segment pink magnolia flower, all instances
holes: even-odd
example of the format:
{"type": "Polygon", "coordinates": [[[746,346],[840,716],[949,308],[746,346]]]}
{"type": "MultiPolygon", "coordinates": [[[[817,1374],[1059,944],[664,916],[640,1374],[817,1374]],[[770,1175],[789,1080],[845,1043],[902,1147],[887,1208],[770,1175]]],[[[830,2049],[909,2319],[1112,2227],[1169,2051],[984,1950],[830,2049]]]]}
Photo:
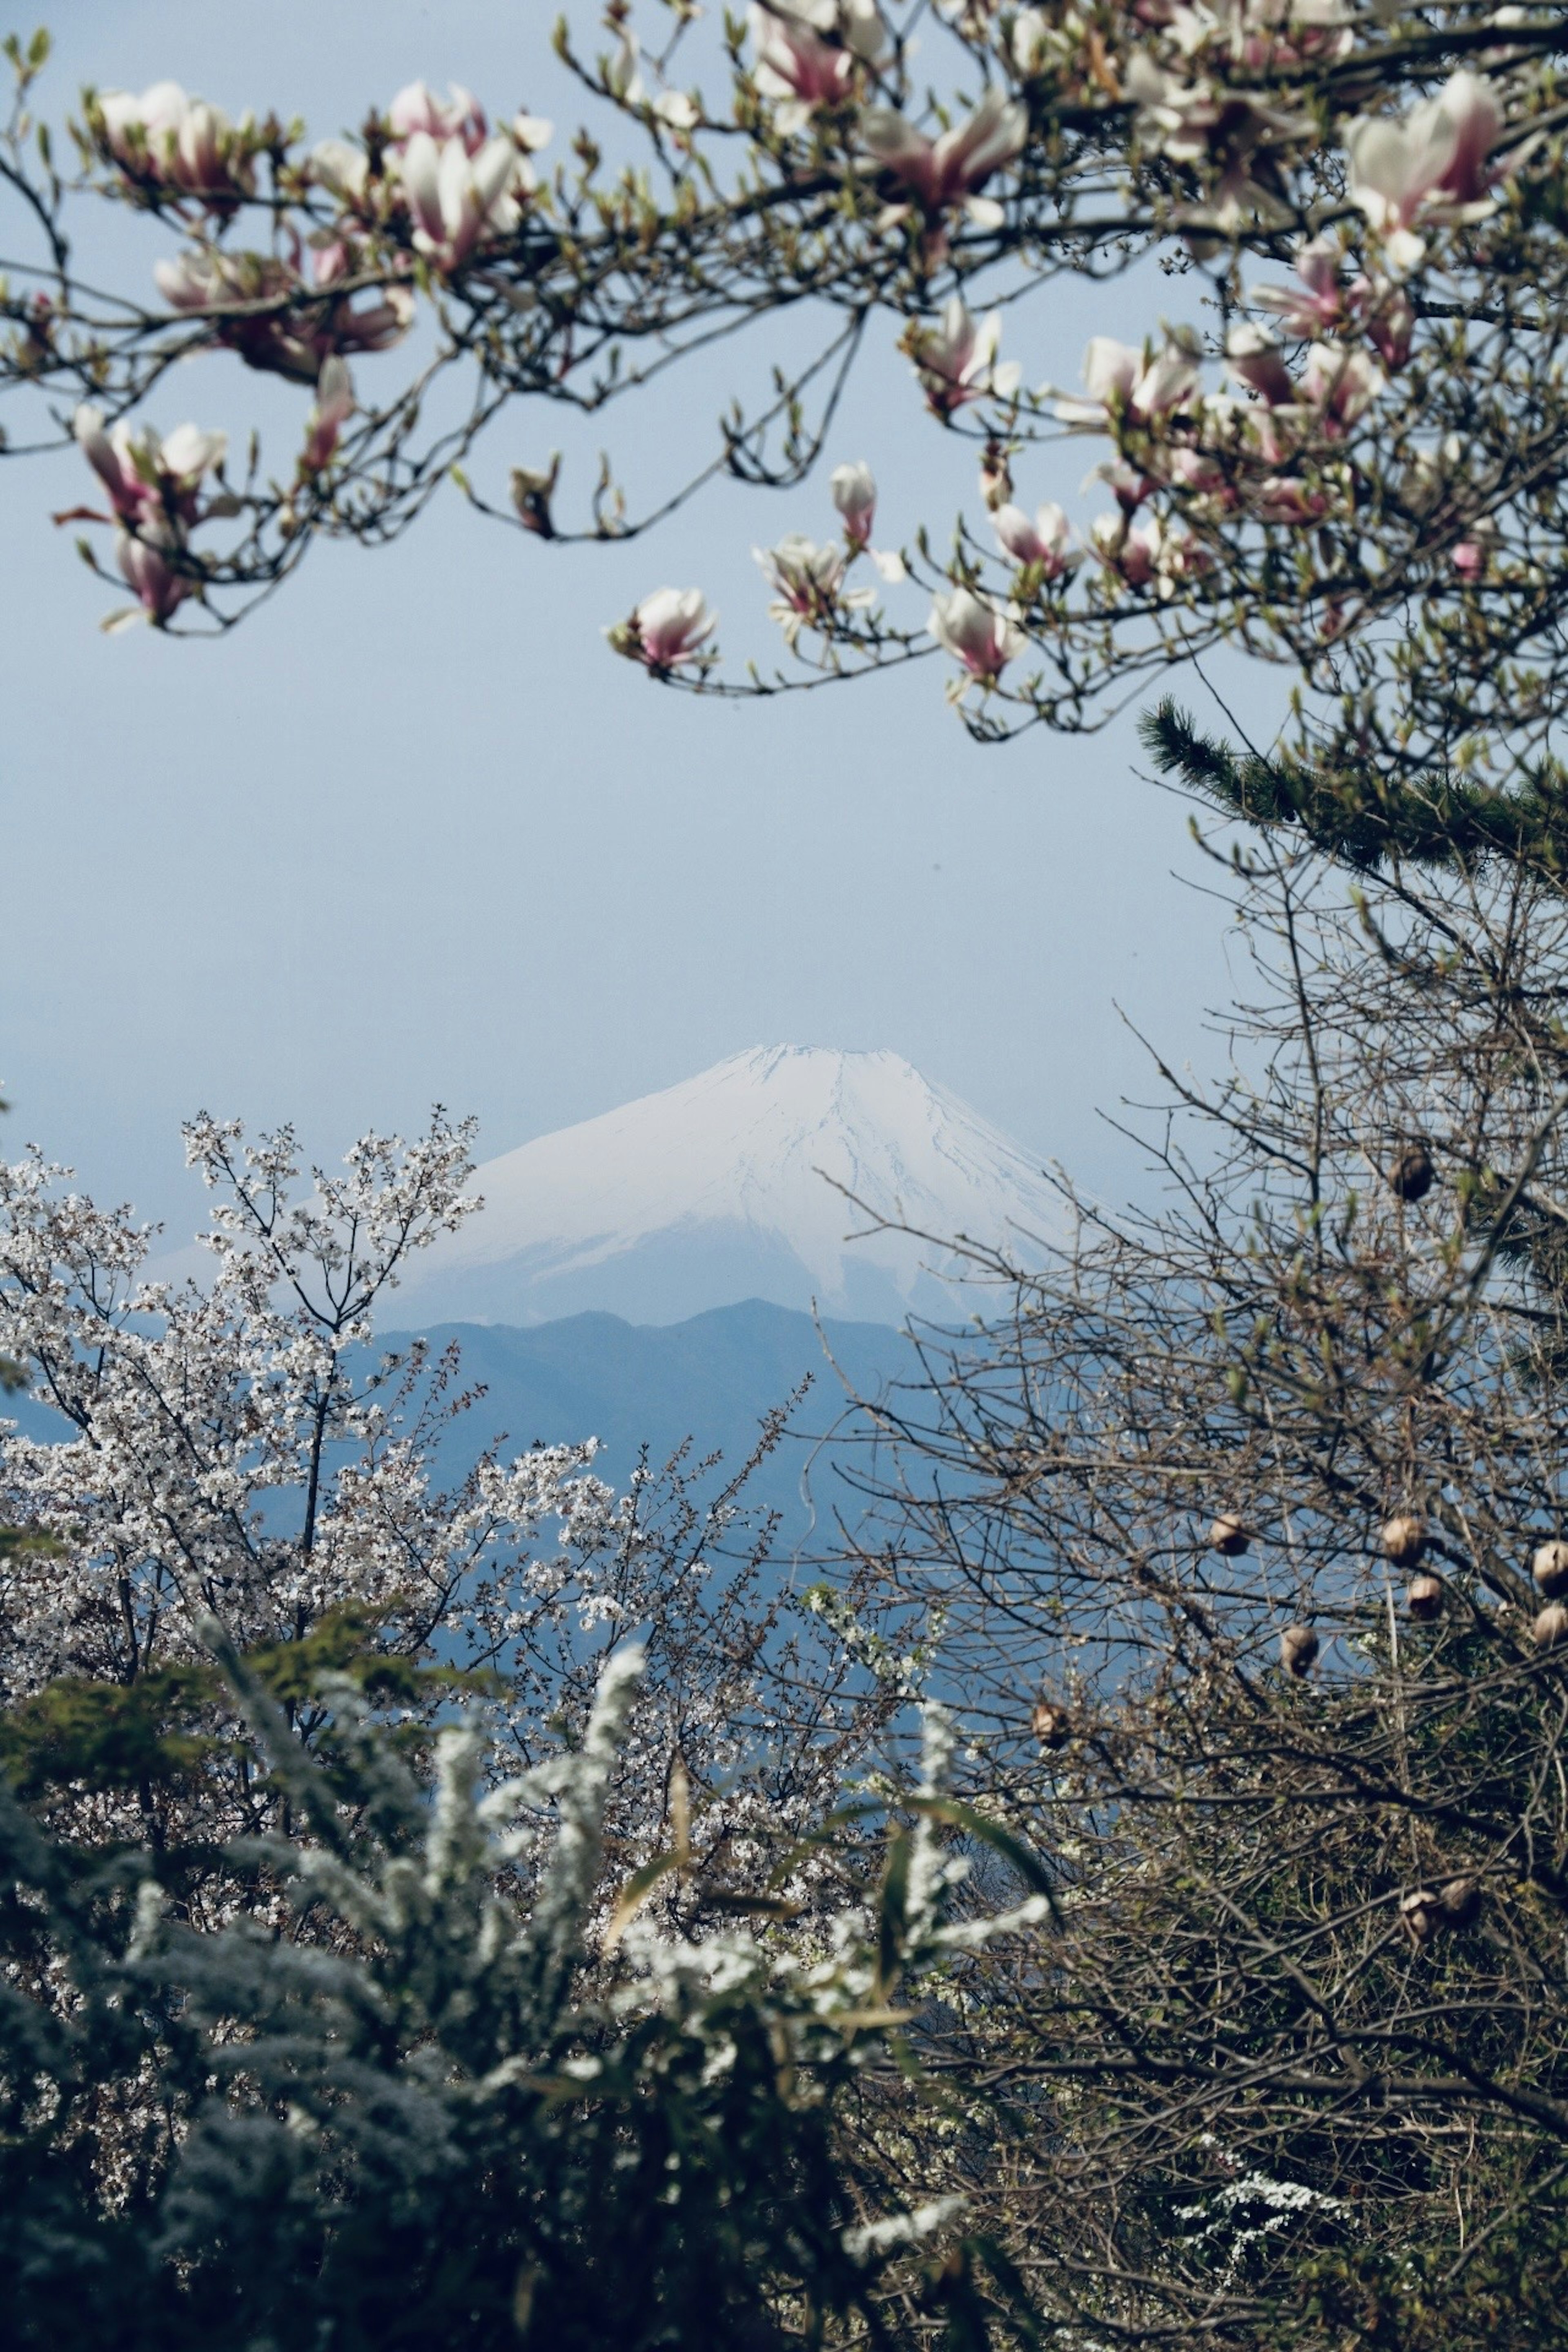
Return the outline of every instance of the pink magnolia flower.
{"type": "Polygon", "coordinates": [[[1172,597],[1178,586],[1212,568],[1213,557],[1201,542],[1179,527],[1166,527],[1156,514],[1134,526],[1123,513],[1099,516],[1090,526],[1090,541],[1095,551],[1110,577],[1132,589],[1153,588],[1162,601],[1172,597]]]}
{"type": "Polygon", "coordinates": [[[864,460],[836,467],[830,478],[830,490],[834,505],[843,520],[846,537],[853,547],[868,547],[875,518],[877,492],[873,473],[864,460]]]}
{"type": "MultiPolygon", "coordinates": [[[[117,537],[116,552],[121,572],[136,596],[142,611],[154,626],[163,626],[184,600],[194,593],[195,583],[172,564],[166,548],[150,539],[121,531],[117,537]]],[[[113,627],[123,618],[135,618],[132,615],[113,615],[106,626],[113,627]]]]}
{"type": "Polygon", "coordinates": [[[1396,373],[1409,362],[1417,318],[1411,298],[1402,288],[1386,284],[1380,287],[1375,280],[1363,277],[1351,288],[1352,305],[1364,320],[1366,332],[1388,370],[1396,373]]]}
{"type": "Polygon", "coordinates": [[[894,109],[871,108],[861,116],[860,136],[865,146],[885,171],[903,186],[928,215],[935,215],[953,205],[963,204],[981,226],[998,226],[1003,217],[1001,206],[977,196],[986,181],[1022,152],[1027,138],[1028,119],[1026,105],[992,87],[963,122],[931,140],[894,109]]]}
{"type": "Polygon", "coordinates": [[[658,672],[700,660],[703,647],[717,627],[718,614],[709,610],[700,589],[679,590],[666,586],[642,601],[626,621],[617,624],[606,633],[614,649],[658,672]]]}
{"type": "Polygon", "coordinates": [[[161,184],[167,192],[198,197],[214,209],[224,209],[255,191],[251,145],[254,119],[248,112],[236,127],[222,110],[199,99],[189,98],[178,83],[164,80],[138,96],[121,91],[106,91],[95,101],[89,118],[102,152],[134,182],[161,184]]]}
{"type": "Polygon", "coordinates": [[[1039,506],[1033,519],[1016,504],[1004,505],[993,517],[993,525],[1001,548],[1022,566],[1038,566],[1047,581],[1059,576],[1079,559],[1069,549],[1070,530],[1067,516],[1058,505],[1047,501],[1039,506]]]}
{"type": "Polygon", "coordinates": [[[977,323],[959,295],[949,299],[938,323],[930,327],[912,322],[902,338],[932,412],[944,419],[970,402],[988,397],[1008,400],[1016,391],[1022,375],[1018,362],[996,363],[1001,332],[1000,312],[994,311],[977,323]]]}
{"type": "Polygon", "coordinates": [[[836,544],[817,545],[803,534],[790,534],[773,550],[752,550],[774,593],[769,615],[782,625],[786,643],[793,651],[802,628],[826,621],[837,608],[863,609],[875,601],[875,589],[842,590],[847,559],[844,547],[836,544]]]}
{"type": "Polygon", "coordinates": [[[402,148],[416,133],[422,132],[439,142],[455,138],[460,140],[467,154],[472,157],[479,152],[489,135],[485,110],[465,87],[450,84],[447,103],[440,102],[423,79],[405,86],[392,100],[386,113],[392,145],[402,148]]]}
{"type": "Polygon", "coordinates": [[[1157,65],[1142,47],[1131,56],[1124,79],[1126,95],[1137,106],[1136,129],[1146,144],[1177,162],[1218,170],[1219,177],[1211,200],[1187,209],[1186,217],[1230,232],[1248,216],[1271,208],[1273,201],[1254,177],[1258,152],[1303,140],[1314,130],[1311,119],[1271,104],[1260,95],[1201,78],[1191,81],[1157,65]]]}
{"type": "Polygon", "coordinates": [[[1149,424],[1189,408],[1199,386],[1199,370],[1192,355],[1174,343],[1154,355],[1147,345],[1140,350],[1108,337],[1094,337],[1087,347],[1083,373],[1088,399],[1058,401],[1056,411],[1058,420],[1080,430],[1110,431],[1115,421],[1123,417],[1139,424],[1149,424]]]}
{"type": "Polygon", "coordinates": [[[1277,341],[1265,331],[1252,323],[1242,323],[1232,329],[1226,341],[1226,362],[1229,373],[1253,392],[1270,408],[1292,404],[1298,395],[1277,341]]]}
{"type": "Polygon", "coordinates": [[[1343,321],[1346,300],[1340,281],[1341,250],[1335,242],[1326,236],[1303,243],[1297,251],[1295,265],[1300,283],[1296,286],[1266,286],[1253,289],[1251,299],[1256,306],[1278,314],[1289,332],[1302,340],[1311,340],[1343,321]]]}
{"type": "Polygon", "coordinates": [[[481,242],[511,230],[521,216],[516,193],[532,184],[526,165],[509,137],[495,136],[470,156],[460,136],[438,143],[429,133],[419,130],[411,135],[396,163],[401,187],[412,218],[414,246],[441,272],[459,269],[481,242]]]}
{"type": "Polygon", "coordinates": [[[1318,522],[1343,503],[1322,484],[1286,476],[1272,476],[1265,478],[1247,491],[1247,509],[1259,522],[1304,527],[1318,522]]]}
{"type": "Polygon", "coordinates": [[[1323,430],[1332,435],[1343,434],[1386,388],[1386,380],[1370,355],[1329,341],[1312,345],[1300,382],[1300,400],[1319,412],[1323,430]]]}
{"type": "Polygon", "coordinates": [[[206,472],[220,466],[227,450],[226,433],[204,432],[187,423],[163,439],[150,426],[137,436],[124,418],[106,434],[101,413],[86,405],[77,411],[73,428],[79,446],[106,488],[115,519],[132,529],[190,525],[200,518],[199,490],[206,472]]]}
{"type": "Polygon", "coordinates": [[[1350,197],[1382,240],[1391,266],[1403,271],[1417,267],[1426,251],[1418,223],[1478,219],[1490,210],[1489,157],[1503,124],[1502,104],[1490,85],[1473,72],[1456,72],[1437,96],[1416,106],[1403,122],[1363,118],[1352,127],[1347,139],[1350,197]]]}
{"type": "Polygon", "coordinates": [[[929,633],[973,677],[986,685],[994,684],[1008,662],[1023,650],[1028,639],[1011,613],[962,587],[948,594],[935,595],[928,621],[929,633]]]}
{"type": "Polygon", "coordinates": [[[414,317],[414,298],[405,287],[391,287],[359,309],[344,299],[300,309],[289,300],[311,289],[328,290],[356,269],[357,257],[342,238],[312,248],[309,280],[302,273],[298,247],[293,260],[211,247],[155,264],[154,278],[165,299],[174,310],[213,311],[277,303],[272,312],[214,321],[215,341],[235,351],[251,366],[314,384],[324,360],[333,352],[384,351],[405,335],[414,317]]]}
{"type": "Polygon", "coordinates": [[[335,457],[342,428],[356,406],[350,370],[345,362],[335,354],[327,358],[321,371],[317,400],[307,419],[306,436],[300,461],[300,471],[313,475],[324,469],[335,457]]]}
{"type": "Polygon", "coordinates": [[[775,103],[776,128],[786,134],[803,130],[816,110],[837,106],[854,94],[856,68],[859,63],[876,64],[885,53],[887,36],[873,0],[850,0],[841,8],[835,0],[752,0],[748,21],[757,57],[754,77],[760,93],[775,103]]]}

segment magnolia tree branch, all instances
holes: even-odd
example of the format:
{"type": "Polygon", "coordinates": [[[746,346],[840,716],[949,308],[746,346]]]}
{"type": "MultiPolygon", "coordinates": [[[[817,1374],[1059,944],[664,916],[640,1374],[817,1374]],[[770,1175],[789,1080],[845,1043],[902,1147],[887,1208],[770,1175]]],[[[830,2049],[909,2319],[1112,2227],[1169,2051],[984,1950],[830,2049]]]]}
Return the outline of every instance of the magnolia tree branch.
{"type": "Polygon", "coordinates": [[[745,21],[698,26],[693,8],[611,0],[599,53],[563,25],[555,42],[585,110],[570,143],[528,113],[499,122],[467,91],[374,94],[357,138],[310,142],[302,124],[226,115],[174,86],[82,95],[68,179],[33,104],[47,42],[10,45],[17,94],[0,159],[14,207],[0,387],[28,417],[17,451],[75,435],[95,478],[83,551],[135,599],[110,620],[224,628],[287,579],[319,536],[381,543],[412,525],[445,480],[539,540],[623,539],[647,530],[718,475],[789,488],[826,455],[847,373],[881,333],[900,340],[929,418],[978,454],[978,515],[939,550],[913,515],[881,546],[872,468],[847,457],[831,474],[837,536],[794,530],[763,557],[784,664],[726,669],[702,592],[654,588],[607,635],[658,680],[708,693],[775,695],[940,653],[960,715],[979,738],[1099,724],[1152,676],[1225,644],[1276,667],[1298,689],[1280,767],[1355,803],[1376,786],[1396,813],[1462,781],[1550,794],[1567,671],[1560,630],[1568,423],[1563,369],[1565,28],[1559,10],[1450,5],[1396,18],[1377,0],[1064,0],[1014,9],[989,0],[756,0],[745,21]],[[822,320],[816,353],[775,361],[773,397],[720,421],[713,457],[634,514],[607,457],[596,484],[496,451],[520,400],[595,414],[800,311],[822,320]],[[163,438],[140,415],[174,359],[202,349],[300,386],[300,438],[282,458],[190,425],[163,438]],[[1029,293],[1063,277],[1117,285],[1123,335],[1089,344],[1081,394],[1031,382],[1029,293]],[[96,200],[137,209],[171,238],[145,294],[96,289],[76,276],[67,216],[96,200]],[[1101,452],[1100,509],[1075,516],[1029,488],[1035,454],[1068,435],[1101,452]],[[1149,262],[1162,265],[1173,317],[1151,315],[1149,262]],[[368,396],[402,352],[412,362],[402,391],[368,396]]]}

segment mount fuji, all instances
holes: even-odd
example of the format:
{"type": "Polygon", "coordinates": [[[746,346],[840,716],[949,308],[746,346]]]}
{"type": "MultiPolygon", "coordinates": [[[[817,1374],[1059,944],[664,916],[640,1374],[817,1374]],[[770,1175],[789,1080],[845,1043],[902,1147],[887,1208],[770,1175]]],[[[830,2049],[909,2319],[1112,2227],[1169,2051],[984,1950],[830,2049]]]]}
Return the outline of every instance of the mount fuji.
{"type": "Polygon", "coordinates": [[[950,1093],[931,1084],[897,1054],[778,1046],[744,1051],[687,1081],[531,1142],[480,1167],[472,1186],[485,1208],[421,1256],[398,1296],[399,1321],[532,1324],[589,1311],[608,1311],[635,1323],[668,1324],[749,1298],[872,1322],[900,1322],[910,1310],[952,1314],[955,1297],[943,1279],[951,1237],[1002,1245],[1026,1262],[1059,1222],[1054,1199],[1027,1153],[950,1093]],[[868,1230],[868,1213],[896,1219],[931,1239],[868,1230]]]}

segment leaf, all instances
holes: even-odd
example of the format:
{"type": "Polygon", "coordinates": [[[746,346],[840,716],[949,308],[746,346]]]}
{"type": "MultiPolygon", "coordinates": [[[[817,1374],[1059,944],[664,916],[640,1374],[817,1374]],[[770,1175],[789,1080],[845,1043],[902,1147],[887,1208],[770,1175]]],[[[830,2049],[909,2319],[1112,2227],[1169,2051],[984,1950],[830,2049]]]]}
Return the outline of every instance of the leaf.
{"type": "Polygon", "coordinates": [[[912,1811],[959,1829],[984,1843],[1007,1862],[1032,1892],[1042,1895],[1051,1906],[1053,1917],[1058,1920],[1053,1880],[1041,1858],[1016,1834],[961,1801],[953,1798],[912,1796],[905,1801],[912,1811]]]}

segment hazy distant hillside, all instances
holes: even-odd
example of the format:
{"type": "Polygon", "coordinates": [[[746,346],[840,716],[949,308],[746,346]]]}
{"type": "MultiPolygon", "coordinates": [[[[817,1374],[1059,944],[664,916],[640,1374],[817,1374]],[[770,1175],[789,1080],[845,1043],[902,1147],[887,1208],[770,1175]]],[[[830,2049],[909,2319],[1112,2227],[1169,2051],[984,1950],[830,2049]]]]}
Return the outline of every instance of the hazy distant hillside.
{"type": "Polygon", "coordinates": [[[601,1309],[642,1324],[670,1323],[750,1297],[845,1318],[899,1323],[910,1309],[949,1314],[952,1301],[940,1280],[950,1238],[962,1234],[1031,1255],[1030,1239],[1054,1228],[1056,1206],[1029,1154],[896,1055],[779,1046],[742,1053],[692,1079],[527,1145],[479,1168],[473,1186],[486,1206],[455,1235],[442,1237],[408,1269],[399,1313],[423,1328],[450,1320],[528,1324],[601,1309]],[[852,1240],[868,1223],[837,1184],[881,1217],[902,1220],[927,1239],[887,1232],[852,1240]]]}
{"type": "Polygon", "coordinates": [[[810,1376],[812,1386],[793,1416],[792,1432],[761,1472],[752,1491],[758,1500],[787,1511],[792,1533],[806,1524],[801,1481],[810,1465],[810,1490],[819,1517],[848,1497],[831,1472],[832,1433],[848,1411],[844,1385],[824,1351],[824,1339],[844,1376],[858,1393],[874,1394],[889,1381],[908,1376],[911,1352],[901,1334],[885,1325],[834,1321],[818,1330],[807,1315],[752,1299],[669,1326],[635,1326],[609,1314],[586,1314],[532,1327],[447,1324],[430,1327],[426,1335],[437,1347],[458,1339],[466,1381],[483,1381],[489,1393],[443,1444],[443,1465],[450,1474],[465,1469],[488,1437],[504,1430],[515,1448],[597,1435],[605,1448],[596,1467],[614,1484],[624,1479],[644,1444],[658,1464],[689,1436],[700,1453],[721,1452],[728,1465],[745,1459],[766,1414],[810,1376]]]}

